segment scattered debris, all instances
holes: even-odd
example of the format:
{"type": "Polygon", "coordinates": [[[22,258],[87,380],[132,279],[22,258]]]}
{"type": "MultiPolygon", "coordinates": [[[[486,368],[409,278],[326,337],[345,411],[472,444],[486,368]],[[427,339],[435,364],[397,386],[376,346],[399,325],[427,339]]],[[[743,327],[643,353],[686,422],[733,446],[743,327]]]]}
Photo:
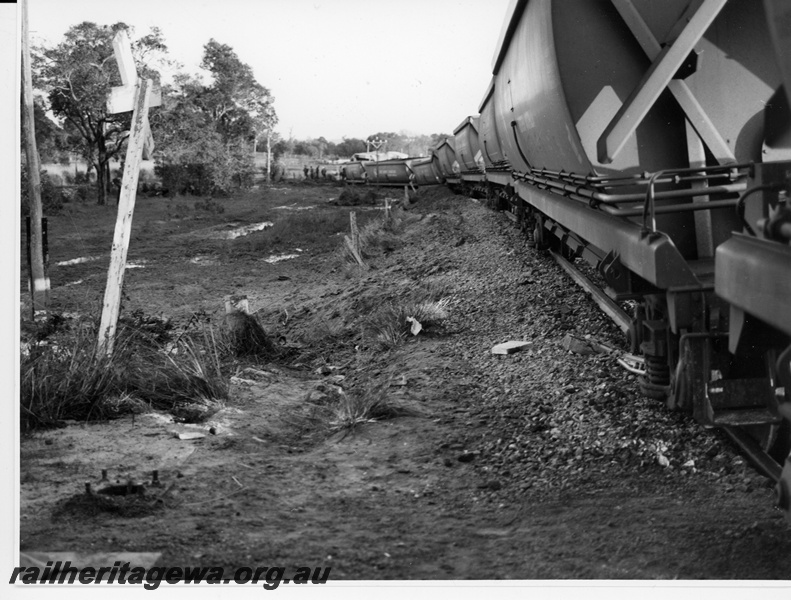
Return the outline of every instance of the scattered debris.
{"type": "Polygon", "coordinates": [[[411,316],[406,319],[411,325],[410,330],[413,336],[418,335],[423,329],[422,325],[418,320],[411,316]]]}
{"type": "Polygon", "coordinates": [[[191,440],[198,439],[206,437],[205,433],[195,432],[185,432],[171,431],[172,435],[178,439],[183,440],[191,440]]]}
{"type": "Polygon", "coordinates": [[[629,354],[624,354],[616,360],[622,367],[631,373],[640,376],[646,375],[645,358],[629,354]]]}
{"type": "Polygon", "coordinates": [[[570,335],[566,335],[561,342],[563,349],[572,353],[586,356],[595,354],[596,352],[587,341],[570,335]]]}
{"type": "Polygon", "coordinates": [[[495,345],[491,350],[491,354],[504,355],[511,354],[522,350],[532,345],[532,342],[524,341],[510,341],[495,345]]]}
{"type": "Polygon", "coordinates": [[[562,341],[562,345],[565,350],[573,353],[582,355],[601,354],[613,354],[618,352],[615,348],[601,343],[594,340],[588,335],[583,339],[567,334],[562,341]]]}

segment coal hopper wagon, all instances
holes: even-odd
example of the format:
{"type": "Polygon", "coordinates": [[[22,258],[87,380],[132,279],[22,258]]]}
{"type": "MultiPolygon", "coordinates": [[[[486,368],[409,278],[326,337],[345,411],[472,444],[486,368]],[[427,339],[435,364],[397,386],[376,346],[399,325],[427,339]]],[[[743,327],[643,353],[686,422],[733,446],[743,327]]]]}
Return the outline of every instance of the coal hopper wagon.
{"type": "Polygon", "coordinates": [[[780,506],[788,513],[791,506],[791,266],[791,109],[791,1],[771,0],[514,0],[510,5],[494,57],[492,78],[475,119],[469,119],[435,152],[449,185],[485,186],[487,196],[513,215],[540,248],[549,249],[568,267],[586,261],[598,270],[595,278],[576,277],[599,289],[596,299],[626,334],[632,352],[642,358],[642,389],[675,409],[689,411],[702,425],[722,428],[777,485],[780,506]],[[469,161],[473,127],[481,161],[469,161]]]}

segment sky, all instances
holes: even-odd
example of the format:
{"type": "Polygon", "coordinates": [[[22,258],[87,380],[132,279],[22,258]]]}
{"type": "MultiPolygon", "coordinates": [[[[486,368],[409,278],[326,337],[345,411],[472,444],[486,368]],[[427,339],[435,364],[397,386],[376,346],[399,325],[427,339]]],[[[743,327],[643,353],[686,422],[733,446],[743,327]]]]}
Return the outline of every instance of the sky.
{"type": "Polygon", "coordinates": [[[323,137],[332,142],[345,138],[364,138],[381,131],[416,134],[451,133],[468,115],[475,114],[491,77],[491,61],[510,0],[59,0],[29,0],[29,24],[33,43],[58,43],[69,27],[85,20],[108,26],[120,20],[134,27],[136,35],[145,35],[153,25],[161,28],[171,57],[183,64],[182,71],[198,74],[204,44],[213,38],[232,47],[242,62],[250,65],[258,82],[272,91],[279,120],[276,131],[285,138],[305,139],[323,137]]]}

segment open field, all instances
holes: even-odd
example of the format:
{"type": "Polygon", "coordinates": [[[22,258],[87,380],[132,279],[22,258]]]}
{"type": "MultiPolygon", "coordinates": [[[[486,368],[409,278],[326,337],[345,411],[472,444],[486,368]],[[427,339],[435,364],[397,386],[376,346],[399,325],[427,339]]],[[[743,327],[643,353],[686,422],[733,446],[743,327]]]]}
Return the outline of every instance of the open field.
{"type": "MultiPolygon", "coordinates": [[[[125,282],[125,311],[138,310],[179,320],[201,310],[212,314],[223,308],[223,297],[228,294],[248,293],[255,312],[274,290],[292,289],[297,283],[279,283],[276,277],[292,269],[293,262],[271,262],[277,257],[290,254],[308,273],[325,268],[327,257],[339,249],[340,232],[348,230],[350,208],[328,206],[327,201],[338,197],[341,190],[334,186],[305,186],[296,193],[288,186],[254,190],[241,196],[224,199],[141,197],[137,200],[125,282]],[[272,223],[271,227],[255,231],[255,227],[272,223]]],[[[58,313],[95,313],[102,301],[116,214],[115,205],[67,204],[63,214],[49,217],[49,272],[52,289],[52,310],[58,313]]],[[[21,298],[23,315],[29,311],[27,292],[22,291],[21,298]]],[[[359,218],[362,226],[376,211],[365,209],[359,218]]]]}

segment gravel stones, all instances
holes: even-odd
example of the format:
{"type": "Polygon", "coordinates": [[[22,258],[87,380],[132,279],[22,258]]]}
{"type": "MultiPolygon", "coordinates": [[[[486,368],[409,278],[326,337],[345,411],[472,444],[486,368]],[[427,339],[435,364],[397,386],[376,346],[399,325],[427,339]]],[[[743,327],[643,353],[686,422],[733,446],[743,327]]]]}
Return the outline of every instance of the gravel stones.
{"type": "MultiPolygon", "coordinates": [[[[628,350],[623,334],[549,257],[531,248],[509,219],[459,195],[441,203],[446,210],[420,222],[411,235],[421,238],[422,256],[432,260],[404,265],[404,271],[419,282],[437,272],[436,265],[453,285],[447,329],[453,333],[444,340],[448,352],[458,357],[466,376],[465,395],[459,399],[459,407],[469,409],[470,418],[458,434],[466,450],[456,458],[480,472],[483,480],[514,480],[546,489],[577,485],[629,471],[659,469],[680,478],[697,477],[722,478],[729,474],[734,451],[722,443],[719,433],[704,430],[687,415],[668,411],[663,404],[642,396],[636,378],[617,364],[617,355],[628,350]],[[532,341],[517,354],[492,355],[490,349],[504,339],[532,341]],[[730,459],[724,463],[713,462],[705,450],[714,445],[730,459]],[[467,242],[459,247],[454,243],[462,236],[467,242]],[[598,353],[601,346],[614,352],[598,353]]],[[[485,493],[504,494],[521,488],[506,486],[484,486],[485,493]]],[[[742,480],[749,469],[741,465],[742,480]]]]}

